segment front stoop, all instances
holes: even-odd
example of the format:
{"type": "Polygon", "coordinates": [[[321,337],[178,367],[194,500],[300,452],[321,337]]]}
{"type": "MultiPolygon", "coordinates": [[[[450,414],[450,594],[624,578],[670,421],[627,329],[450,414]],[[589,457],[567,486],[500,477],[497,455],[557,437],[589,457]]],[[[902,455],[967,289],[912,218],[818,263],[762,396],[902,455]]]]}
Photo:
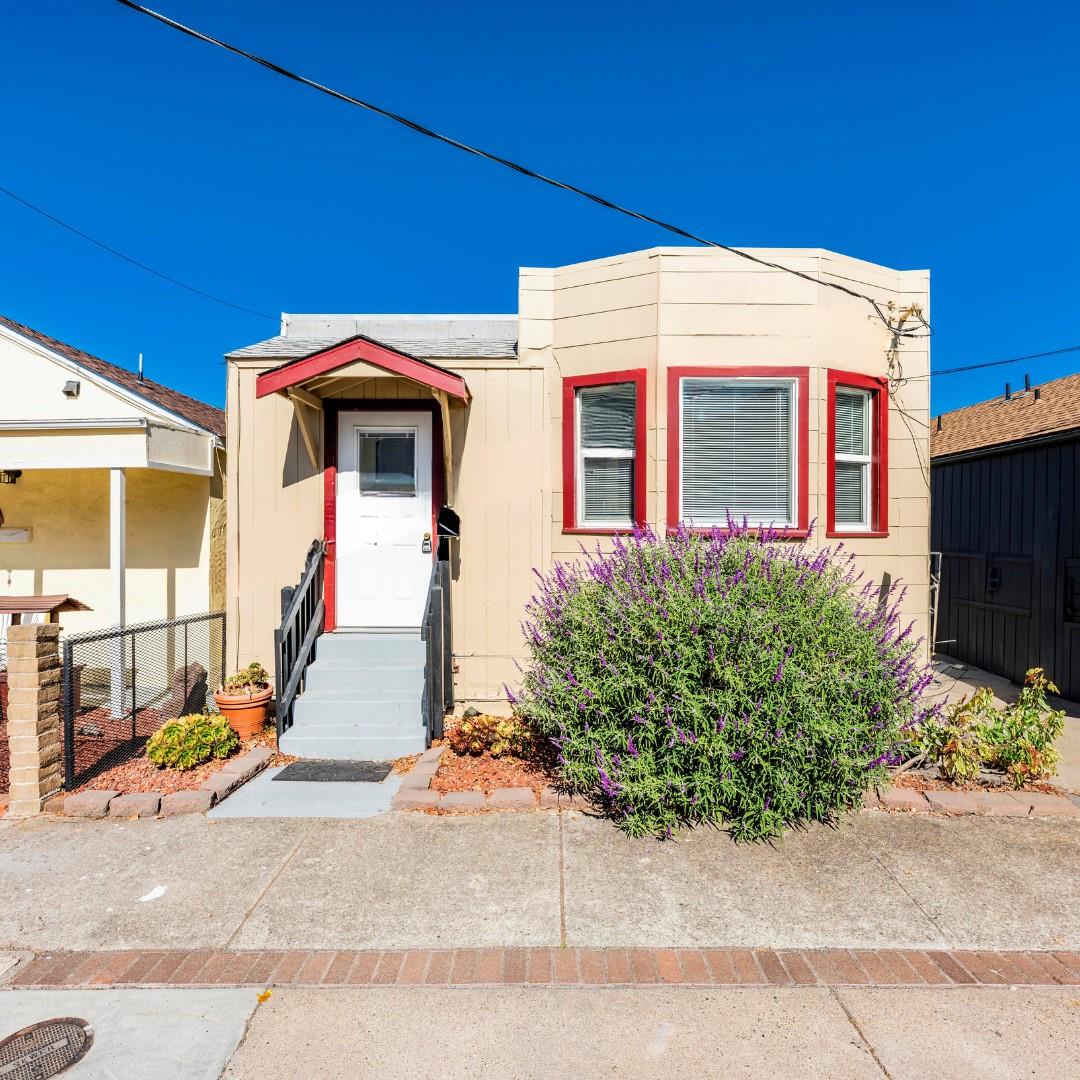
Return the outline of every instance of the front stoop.
{"type": "Polygon", "coordinates": [[[434,810],[444,813],[469,813],[499,811],[556,810],[586,809],[583,802],[549,788],[544,789],[539,798],[531,788],[523,787],[495,789],[489,797],[478,791],[468,791],[441,793],[431,789],[431,782],[436,773],[445,747],[433,747],[423,753],[411,770],[403,776],[401,785],[393,800],[393,808],[399,810],[434,810]]]}
{"type": "Polygon", "coordinates": [[[281,751],[297,757],[331,760],[391,760],[423,751],[428,742],[422,716],[426,649],[418,634],[386,634],[337,631],[318,638],[317,656],[304,675],[304,689],[293,706],[293,724],[280,738],[281,751]]]}
{"type": "Polygon", "coordinates": [[[115,818],[141,818],[168,817],[189,813],[204,813],[266,768],[275,754],[266,746],[257,746],[248,752],[226,762],[222,769],[205,780],[198,789],[188,789],[164,795],[158,792],[139,792],[123,794],[113,790],[88,790],[69,795],[57,801],[57,811],[65,816],[90,819],[115,818]]]}

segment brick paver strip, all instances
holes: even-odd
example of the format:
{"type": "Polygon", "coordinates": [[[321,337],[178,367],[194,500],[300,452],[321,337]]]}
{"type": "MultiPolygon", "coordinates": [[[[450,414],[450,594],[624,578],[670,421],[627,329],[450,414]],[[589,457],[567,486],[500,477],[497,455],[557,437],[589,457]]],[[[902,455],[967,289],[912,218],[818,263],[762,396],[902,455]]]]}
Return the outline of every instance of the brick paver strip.
{"type": "Polygon", "coordinates": [[[1080,954],[1071,951],[714,949],[572,948],[503,948],[414,950],[135,950],[39,954],[23,967],[10,985],[15,989],[66,986],[215,986],[474,985],[525,985],[594,986],[600,985],[893,986],[1080,986],[1080,954]]]}

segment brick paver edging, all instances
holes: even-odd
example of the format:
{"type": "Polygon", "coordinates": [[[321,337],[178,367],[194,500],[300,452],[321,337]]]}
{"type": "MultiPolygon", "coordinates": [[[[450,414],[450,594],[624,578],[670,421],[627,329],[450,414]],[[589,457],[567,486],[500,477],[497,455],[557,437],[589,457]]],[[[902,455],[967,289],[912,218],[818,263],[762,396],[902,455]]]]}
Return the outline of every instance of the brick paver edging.
{"type": "Polygon", "coordinates": [[[411,770],[402,777],[401,784],[393,800],[393,808],[400,810],[436,810],[448,813],[472,813],[482,811],[503,811],[581,809],[586,805],[582,802],[548,787],[539,796],[529,787],[496,788],[488,797],[479,791],[461,791],[441,793],[431,788],[431,783],[439,767],[439,761],[446,747],[441,746],[431,748],[424,752],[411,770]]]}
{"type": "Polygon", "coordinates": [[[18,988],[98,987],[319,986],[420,985],[549,985],[572,986],[711,985],[780,986],[1080,986],[1080,951],[952,951],[881,949],[772,950],[758,949],[481,948],[454,950],[293,950],[271,951],[177,950],[48,953],[37,955],[17,969],[8,985],[18,988]]]}
{"type": "Polygon", "coordinates": [[[168,817],[180,814],[206,812],[266,768],[273,757],[273,750],[259,744],[248,752],[226,761],[222,768],[203,781],[199,788],[183,790],[163,795],[159,792],[141,792],[124,794],[111,790],[91,789],[59,797],[47,804],[46,809],[69,817],[92,818],[116,817],[121,818],[141,818],[168,817]]]}
{"type": "Polygon", "coordinates": [[[877,793],[868,792],[863,804],[868,808],[942,814],[946,815],[1015,816],[1080,816],[1080,806],[1065,796],[1036,791],[928,790],[922,791],[906,787],[893,787],[877,793]]]}

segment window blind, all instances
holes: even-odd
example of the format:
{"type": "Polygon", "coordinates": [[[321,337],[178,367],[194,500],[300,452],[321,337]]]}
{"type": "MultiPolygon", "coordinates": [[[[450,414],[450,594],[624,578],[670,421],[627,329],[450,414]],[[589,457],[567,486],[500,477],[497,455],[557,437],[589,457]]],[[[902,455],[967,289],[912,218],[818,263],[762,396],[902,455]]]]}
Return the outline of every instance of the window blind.
{"type": "Polygon", "coordinates": [[[851,527],[869,527],[870,435],[870,395],[864,391],[838,389],[835,396],[835,408],[834,519],[836,524],[851,527]]]}
{"type": "Polygon", "coordinates": [[[636,404],[636,386],[632,383],[622,383],[580,389],[578,393],[578,430],[579,524],[630,527],[634,524],[634,499],[636,404]]]}
{"type": "Polygon", "coordinates": [[[681,457],[681,517],[688,523],[703,525],[726,523],[728,511],[737,520],[745,515],[752,524],[794,525],[795,443],[791,424],[794,411],[794,387],[790,381],[776,382],[691,378],[682,380],[681,457]]]}
{"type": "Polygon", "coordinates": [[[865,456],[869,454],[869,398],[868,394],[842,390],[838,388],[835,397],[835,450],[838,455],[852,455],[865,456]]]}

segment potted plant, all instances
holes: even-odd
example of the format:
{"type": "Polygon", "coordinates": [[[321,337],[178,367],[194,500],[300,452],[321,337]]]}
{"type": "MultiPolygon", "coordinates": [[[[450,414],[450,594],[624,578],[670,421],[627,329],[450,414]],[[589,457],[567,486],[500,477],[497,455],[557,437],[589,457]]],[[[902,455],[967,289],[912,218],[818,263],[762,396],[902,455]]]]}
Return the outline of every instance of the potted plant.
{"type": "Polygon", "coordinates": [[[273,692],[267,672],[257,660],[225,680],[221,690],[213,695],[218,708],[241,739],[249,738],[261,732],[269,711],[269,703],[273,692]]]}

